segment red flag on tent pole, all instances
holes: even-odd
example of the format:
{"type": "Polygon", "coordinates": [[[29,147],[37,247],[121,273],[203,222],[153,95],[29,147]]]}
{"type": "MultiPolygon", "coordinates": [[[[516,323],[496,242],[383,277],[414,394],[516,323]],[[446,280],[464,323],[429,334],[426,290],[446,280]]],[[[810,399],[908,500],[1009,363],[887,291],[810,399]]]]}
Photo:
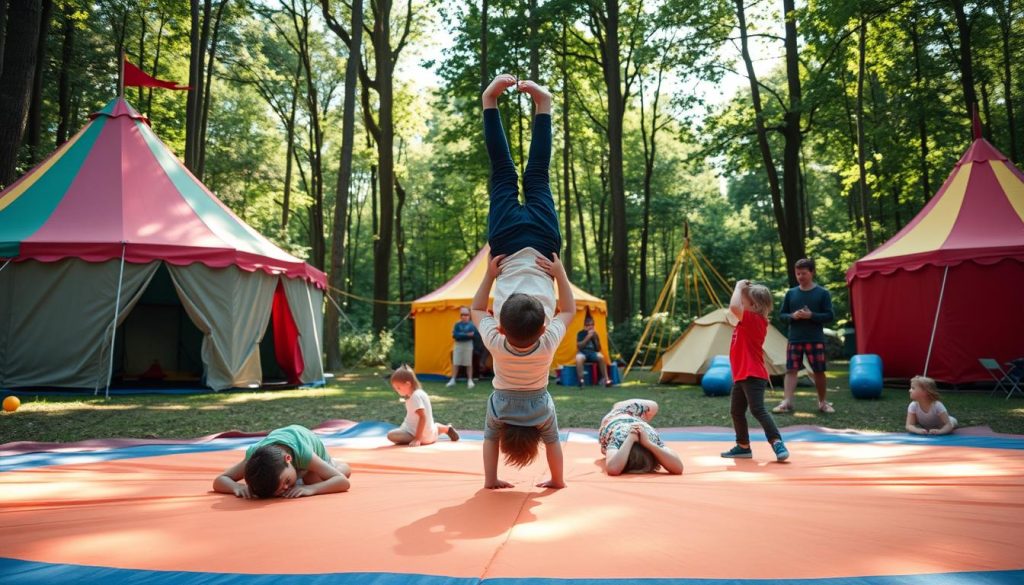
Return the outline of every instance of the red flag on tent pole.
{"type": "Polygon", "coordinates": [[[191,90],[191,86],[184,86],[172,81],[158,79],[149,75],[126,59],[124,59],[124,86],[156,87],[177,90],[191,90]]]}

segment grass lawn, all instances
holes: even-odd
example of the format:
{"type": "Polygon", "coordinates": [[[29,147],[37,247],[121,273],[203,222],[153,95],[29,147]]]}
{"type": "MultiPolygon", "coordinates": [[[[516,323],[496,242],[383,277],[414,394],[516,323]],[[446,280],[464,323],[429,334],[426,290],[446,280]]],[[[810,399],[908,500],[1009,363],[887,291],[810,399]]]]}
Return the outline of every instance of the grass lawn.
{"type": "MultiPolygon", "coordinates": [[[[328,419],[375,420],[398,424],[404,416],[404,408],[384,378],[387,370],[361,369],[339,375],[326,388],[236,393],[214,393],[195,395],[116,396],[108,400],[86,396],[35,396],[28,392],[19,393],[23,405],[15,412],[0,414],[0,444],[15,441],[49,441],[64,442],[100,438],[192,438],[232,429],[248,431],[268,430],[289,424],[316,425],[328,419]]],[[[728,397],[707,398],[697,386],[665,386],[656,384],[656,373],[632,372],[627,383],[615,388],[589,387],[582,390],[554,385],[549,387],[556,404],[560,428],[596,428],[613,402],[632,397],[651,398],[662,406],[654,425],[661,427],[700,426],[731,426],[728,397]]],[[[798,387],[796,414],[775,415],[780,427],[805,424],[834,428],[879,431],[903,431],[908,398],[906,388],[886,388],[880,400],[856,401],[849,392],[845,370],[829,371],[829,397],[838,411],[830,416],[817,412],[813,387],[798,387]]],[[[947,392],[942,400],[964,426],[987,425],[997,432],[1024,434],[1024,400],[989,396],[988,392],[947,392]]],[[[424,387],[432,397],[435,419],[462,429],[482,429],[485,401],[492,387],[485,381],[469,391],[462,382],[454,388],[427,382],[424,387]]],[[[768,401],[773,406],[782,396],[781,388],[769,392],[768,401]]]]}

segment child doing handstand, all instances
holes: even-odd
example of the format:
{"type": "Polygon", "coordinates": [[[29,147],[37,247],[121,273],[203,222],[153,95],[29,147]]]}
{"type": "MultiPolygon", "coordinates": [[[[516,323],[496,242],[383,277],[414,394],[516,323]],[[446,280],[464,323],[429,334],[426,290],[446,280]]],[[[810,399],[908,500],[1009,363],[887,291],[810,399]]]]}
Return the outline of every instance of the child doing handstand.
{"type": "Polygon", "coordinates": [[[508,464],[521,467],[535,459],[539,442],[543,440],[551,478],[537,487],[564,488],[563,463],[554,404],[547,390],[551,361],[576,311],[571,287],[557,253],[562,243],[548,176],[551,147],[551,94],[532,81],[517,81],[510,75],[498,75],[483,93],[484,134],[491,165],[488,235],[492,258],[472,304],[473,321],[494,361],[493,393],[488,399],[483,453],[486,489],[514,487],[497,476],[499,452],[504,453],[508,464]],[[536,107],[528,162],[523,177],[524,205],[519,204],[517,175],[496,107],[499,94],[513,86],[532,97],[536,107]],[[486,311],[493,283],[496,319],[486,311]],[[554,315],[555,301],[553,278],[558,283],[558,315],[554,315]]]}
{"type": "Polygon", "coordinates": [[[451,441],[459,441],[459,434],[453,426],[434,422],[432,407],[429,396],[422,388],[413,370],[407,365],[402,365],[392,374],[390,380],[391,386],[404,400],[406,408],[406,417],[399,428],[389,431],[387,435],[388,440],[398,445],[420,446],[435,443],[440,434],[446,434],[451,441]]]}
{"type": "Polygon", "coordinates": [[[292,498],[347,491],[350,486],[348,478],[351,474],[351,467],[346,463],[332,459],[322,441],[310,430],[299,425],[291,425],[271,431],[263,440],[249,447],[243,460],[230,467],[214,480],[213,488],[216,492],[233,494],[246,499],[255,498],[283,497],[292,498]]]}

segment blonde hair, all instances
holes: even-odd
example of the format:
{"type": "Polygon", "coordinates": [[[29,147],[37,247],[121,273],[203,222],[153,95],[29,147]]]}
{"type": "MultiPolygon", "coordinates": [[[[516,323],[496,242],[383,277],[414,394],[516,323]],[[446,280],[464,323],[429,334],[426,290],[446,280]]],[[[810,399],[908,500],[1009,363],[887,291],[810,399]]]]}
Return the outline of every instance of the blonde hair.
{"type": "Polygon", "coordinates": [[[755,285],[750,285],[745,291],[751,303],[754,312],[756,312],[767,318],[771,315],[773,300],[770,290],[764,285],[757,284],[755,285]]]}
{"type": "Polygon", "coordinates": [[[929,377],[919,375],[912,378],[911,383],[912,387],[916,386],[925,392],[932,401],[937,401],[941,398],[935,380],[929,377]]]}
{"type": "Polygon", "coordinates": [[[407,382],[411,384],[414,389],[421,389],[422,387],[413,369],[407,364],[403,364],[392,373],[390,379],[393,384],[397,382],[407,382]]]}

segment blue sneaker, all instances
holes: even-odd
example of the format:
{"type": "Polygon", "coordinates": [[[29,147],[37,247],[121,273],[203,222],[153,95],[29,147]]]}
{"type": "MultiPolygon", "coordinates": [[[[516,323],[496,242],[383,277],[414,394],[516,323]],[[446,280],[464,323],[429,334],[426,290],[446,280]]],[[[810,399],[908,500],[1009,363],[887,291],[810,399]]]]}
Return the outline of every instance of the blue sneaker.
{"type": "Polygon", "coordinates": [[[720,453],[722,458],[737,458],[748,459],[752,458],[752,450],[749,448],[743,448],[738,445],[736,445],[728,451],[720,453]]]}
{"type": "Polygon", "coordinates": [[[780,440],[771,445],[777,457],[777,461],[784,461],[789,458],[790,454],[788,450],[782,440],[780,440]]]}

